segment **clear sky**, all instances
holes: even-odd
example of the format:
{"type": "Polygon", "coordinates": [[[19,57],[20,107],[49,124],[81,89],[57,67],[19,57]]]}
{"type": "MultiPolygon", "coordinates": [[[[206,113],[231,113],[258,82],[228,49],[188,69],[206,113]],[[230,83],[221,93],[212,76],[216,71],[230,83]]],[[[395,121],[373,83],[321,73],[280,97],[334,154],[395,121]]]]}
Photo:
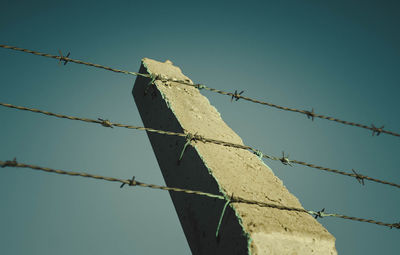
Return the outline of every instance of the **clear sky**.
{"type": "MultiPolygon", "coordinates": [[[[384,126],[389,130],[400,132],[399,108],[400,78],[400,5],[398,1],[131,1],[20,1],[2,0],[0,11],[0,43],[56,54],[59,49],[75,58],[131,71],[138,71],[142,57],[173,61],[193,81],[226,91],[245,90],[244,95],[287,106],[305,109],[368,125],[384,126]]],[[[54,254],[191,254],[168,192],[137,187],[120,189],[118,184],[82,178],[35,172],[27,169],[1,168],[0,174],[0,254],[54,254]]],[[[371,136],[372,132],[320,119],[312,121],[300,114],[285,112],[241,100],[231,103],[228,97],[203,91],[220,113],[227,124],[241,136],[245,143],[272,155],[280,156],[283,150],[295,159],[348,171],[353,168],[362,174],[400,184],[399,166],[400,138],[387,135],[371,136]]],[[[139,181],[157,184],[165,184],[146,134],[141,131],[102,127],[98,125],[60,119],[1,107],[0,112],[0,161],[16,157],[20,162],[128,179],[134,174],[139,181]]],[[[75,64],[59,65],[55,60],[0,48],[0,101],[64,114],[90,118],[107,118],[114,122],[143,125],[131,94],[135,77],[75,64]]],[[[275,173],[306,208],[378,220],[391,223],[400,221],[400,189],[367,181],[363,187],[353,178],[332,174],[301,166],[291,167],[265,160],[275,173]]],[[[339,254],[398,254],[400,230],[369,224],[333,218],[317,219],[337,238],[336,245],[339,254]]]]}

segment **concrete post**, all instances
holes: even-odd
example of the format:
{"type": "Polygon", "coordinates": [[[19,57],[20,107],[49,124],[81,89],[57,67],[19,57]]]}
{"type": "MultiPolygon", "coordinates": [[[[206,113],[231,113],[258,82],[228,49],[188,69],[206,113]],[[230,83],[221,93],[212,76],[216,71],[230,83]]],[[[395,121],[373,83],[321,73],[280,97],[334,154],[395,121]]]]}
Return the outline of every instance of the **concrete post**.
{"type": "MultiPolygon", "coordinates": [[[[171,197],[183,229],[193,254],[337,254],[334,237],[311,216],[305,213],[277,209],[241,203],[231,203],[227,208],[223,218],[218,238],[216,238],[216,229],[225,201],[201,196],[170,192],[171,197]]],[[[186,141],[183,137],[169,136],[149,132],[147,133],[167,185],[217,194],[224,194],[228,197],[233,194],[239,197],[287,206],[302,208],[297,198],[290,193],[279,179],[273,174],[272,170],[255,155],[248,151],[209,143],[193,142],[187,148],[179,164],[178,159],[186,141]]],[[[205,137],[234,143],[243,144],[241,139],[221,118],[220,114],[196,88],[173,82],[156,81],[154,86],[148,86],[150,78],[138,76],[133,89],[134,98],[145,126],[168,131],[196,133],[205,137]]],[[[174,66],[169,60],[164,63],[144,58],[139,72],[163,75],[169,79],[191,81],[188,77],[184,76],[179,68],[174,66]]]]}

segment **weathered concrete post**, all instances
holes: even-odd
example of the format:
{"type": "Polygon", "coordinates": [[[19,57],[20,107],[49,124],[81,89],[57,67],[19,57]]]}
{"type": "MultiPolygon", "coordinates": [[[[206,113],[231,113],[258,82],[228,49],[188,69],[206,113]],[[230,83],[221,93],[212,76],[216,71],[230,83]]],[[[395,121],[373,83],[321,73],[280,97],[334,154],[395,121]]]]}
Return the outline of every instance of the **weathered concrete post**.
{"type": "MultiPolygon", "coordinates": [[[[170,194],[180,221],[193,254],[337,254],[335,247],[335,238],[311,216],[305,213],[277,209],[241,203],[231,203],[227,208],[221,226],[218,239],[216,236],[216,230],[223,206],[225,201],[201,196],[171,192],[170,194]]],[[[301,207],[300,201],[290,193],[279,179],[273,174],[272,170],[255,155],[248,151],[209,143],[193,142],[187,148],[179,164],[178,159],[186,141],[183,137],[169,136],[153,133],[147,133],[167,185],[177,187],[225,195],[229,197],[233,194],[238,197],[293,207],[301,207]]],[[[148,86],[150,79],[138,76],[133,89],[134,98],[145,126],[168,131],[196,133],[205,137],[235,143],[243,144],[241,139],[221,118],[218,112],[196,88],[173,82],[156,81],[154,86],[148,86]]],[[[139,73],[161,74],[170,79],[190,81],[182,72],[169,61],[163,63],[144,58],[139,73]]]]}

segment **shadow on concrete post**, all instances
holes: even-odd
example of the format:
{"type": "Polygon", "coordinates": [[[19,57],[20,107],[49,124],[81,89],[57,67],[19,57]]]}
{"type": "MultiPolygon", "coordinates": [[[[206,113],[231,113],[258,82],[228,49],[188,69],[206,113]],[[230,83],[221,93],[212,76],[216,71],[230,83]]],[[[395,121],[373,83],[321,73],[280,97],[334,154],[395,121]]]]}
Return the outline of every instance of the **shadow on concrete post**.
{"type": "MultiPolygon", "coordinates": [[[[191,250],[193,254],[337,254],[335,247],[335,238],[312,217],[305,213],[281,210],[240,203],[229,204],[223,217],[218,238],[216,236],[217,227],[225,201],[197,195],[169,192],[191,250]]],[[[147,132],[150,141],[167,186],[196,190],[222,195],[229,197],[233,194],[238,197],[293,207],[302,207],[299,202],[265,164],[255,155],[248,151],[209,143],[193,142],[186,149],[180,162],[179,157],[186,142],[185,137],[171,136],[147,132]]],[[[223,122],[218,112],[196,88],[175,82],[156,80],[152,86],[149,78],[138,76],[133,89],[133,95],[145,127],[175,132],[197,134],[214,139],[243,144],[239,136],[223,122]]],[[[148,59],[143,59],[139,73],[161,74],[169,79],[173,78],[190,82],[190,79],[182,74],[181,70],[169,61],[163,63],[148,59]]]]}

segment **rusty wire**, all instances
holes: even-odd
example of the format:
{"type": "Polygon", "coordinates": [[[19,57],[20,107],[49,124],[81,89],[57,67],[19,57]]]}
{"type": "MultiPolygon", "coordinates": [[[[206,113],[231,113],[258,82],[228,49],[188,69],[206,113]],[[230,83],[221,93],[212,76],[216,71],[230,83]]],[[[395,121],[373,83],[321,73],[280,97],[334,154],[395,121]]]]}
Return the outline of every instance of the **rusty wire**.
{"type": "Polygon", "coordinates": [[[129,180],[110,177],[107,177],[80,172],[67,171],[38,166],[19,163],[16,161],[15,157],[12,161],[0,161],[0,165],[2,168],[7,167],[32,168],[31,169],[60,174],[64,175],[77,176],[85,177],[113,182],[119,182],[124,185],[125,184],[132,186],[138,186],[150,188],[179,192],[184,192],[190,194],[194,194],[206,196],[213,198],[224,199],[223,196],[199,191],[187,190],[186,189],[174,188],[150,184],[143,183],[136,180],[134,178],[129,180]]]}
{"type": "Polygon", "coordinates": [[[151,76],[147,74],[144,74],[122,70],[117,69],[101,65],[74,59],[64,56],[60,53],[60,56],[44,53],[26,49],[13,46],[5,45],[0,44],[1,49],[2,48],[9,49],[23,52],[45,57],[56,59],[60,61],[64,61],[65,65],[68,62],[72,62],[76,63],[103,69],[114,72],[121,73],[138,76],[149,77],[151,76]]]}
{"type": "Polygon", "coordinates": [[[394,132],[383,129],[383,126],[379,128],[371,124],[371,126],[343,120],[337,118],[315,113],[313,108],[312,111],[304,110],[282,106],[275,104],[255,99],[241,95],[243,91],[238,94],[236,90],[235,93],[227,92],[220,90],[208,87],[203,84],[194,84],[190,82],[175,79],[171,79],[163,77],[159,75],[142,74],[142,73],[126,71],[88,62],[77,60],[62,56],[62,54],[59,56],[43,53],[26,49],[13,46],[5,45],[0,44],[1,48],[9,49],[46,57],[52,58],[66,62],[64,63],[71,62],[96,67],[115,72],[150,78],[154,80],[159,80],[176,82],[185,85],[195,87],[199,89],[205,89],[217,93],[231,97],[231,102],[234,98],[237,102],[237,100],[242,99],[255,103],[275,108],[282,110],[300,113],[305,115],[313,120],[315,118],[319,118],[328,120],[351,126],[367,129],[372,131],[373,136],[376,134],[378,137],[380,133],[385,133],[393,136],[400,137],[399,133],[394,132]]]}
{"type": "Polygon", "coordinates": [[[212,198],[229,201],[229,203],[243,203],[256,205],[262,207],[267,207],[281,210],[294,211],[305,213],[315,216],[315,218],[330,217],[334,217],[379,225],[391,228],[396,228],[400,229],[400,223],[386,223],[369,219],[348,216],[339,214],[329,213],[325,213],[324,209],[320,211],[313,211],[302,208],[291,207],[282,205],[247,199],[235,196],[227,197],[220,195],[205,192],[186,189],[149,184],[137,181],[134,176],[132,179],[122,179],[90,174],[82,172],[78,172],[55,169],[33,165],[20,163],[19,164],[15,157],[13,160],[5,161],[0,161],[0,166],[3,168],[7,167],[24,168],[29,168],[35,170],[71,176],[78,176],[113,182],[118,182],[122,184],[121,189],[124,185],[135,186],[139,186],[148,188],[178,192],[182,192],[187,194],[191,194],[205,196],[212,198]]]}
{"type": "Polygon", "coordinates": [[[241,93],[237,93],[237,91],[234,93],[224,91],[208,87],[203,84],[193,84],[186,81],[177,81],[178,83],[194,87],[201,89],[205,89],[210,91],[231,97],[231,102],[234,97],[236,101],[240,99],[244,99],[244,100],[259,104],[268,106],[282,110],[300,113],[305,115],[313,120],[315,118],[319,118],[328,120],[336,122],[347,125],[354,126],[366,129],[373,131],[372,133],[373,137],[376,133],[377,137],[380,133],[384,133],[395,136],[400,137],[400,133],[391,132],[393,131],[384,130],[383,127],[379,128],[376,127],[372,124],[369,126],[353,122],[347,121],[332,117],[320,114],[315,113],[313,108],[312,111],[303,110],[282,106],[268,102],[262,101],[241,95],[241,93]]]}
{"type": "Polygon", "coordinates": [[[352,168],[353,173],[350,173],[335,169],[319,166],[314,164],[308,163],[302,161],[294,160],[290,160],[290,162],[297,164],[306,166],[308,167],[317,169],[334,173],[352,177],[356,178],[360,183],[360,184],[364,185],[364,179],[372,181],[383,184],[390,185],[395,187],[400,188],[400,185],[395,183],[390,182],[377,179],[367,176],[356,173],[352,168]]]}
{"type": "MultiPolygon", "coordinates": [[[[1,106],[43,114],[60,118],[63,118],[71,120],[77,120],[86,122],[99,124],[105,127],[121,127],[130,129],[145,130],[149,132],[157,133],[165,135],[184,137],[187,139],[190,137],[189,142],[186,146],[193,142],[199,141],[205,143],[213,143],[219,145],[237,148],[251,151],[259,157],[261,158],[265,158],[281,162],[282,164],[292,166],[291,162],[292,163],[306,166],[308,167],[343,175],[356,178],[360,182],[365,179],[367,180],[400,188],[400,184],[390,182],[381,180],[367,176],[356,173],[352,168],[353,173],[350,173],[335,169],[324,167],[301,161],[295,160],[290,160],[283,152],[281,158],[277,157],[268,155],[252,147],[244,145],[232,143],[224,141],[213,139],[207,138],[197,134],[189,134],[166,131],[143,127],[116,123],[113,123],[108,120],[99,118],[96,120],[92,119],[75,117],[71,116],[53,113],[33,108],[29,108],[0,102],[1,106]]],[[[182,151],[180,158],[182,158],[182,151]]]]}
{"type": "Polygon", "coordinates": [[[43,114],[56,117],[61,118],[72,120],[76,120],[90,123],[94,123],[99,124],[105,127],[113,127],[113,126],[126,128],[130,129],[145,130],[150,132],[154,132],[166,135],[185,136],[187,136],[184,134],[173,132],[158,130],[150,128],[122,124],[116,123],[112,123],[108,120],[100,118],[98,118],[98,120],[77,117],[59,114],[54,113],[37,109],[33,108],[29,108],[0,102],[0,105],[3,106],[20,110],[29,111],[43,114]]]}

